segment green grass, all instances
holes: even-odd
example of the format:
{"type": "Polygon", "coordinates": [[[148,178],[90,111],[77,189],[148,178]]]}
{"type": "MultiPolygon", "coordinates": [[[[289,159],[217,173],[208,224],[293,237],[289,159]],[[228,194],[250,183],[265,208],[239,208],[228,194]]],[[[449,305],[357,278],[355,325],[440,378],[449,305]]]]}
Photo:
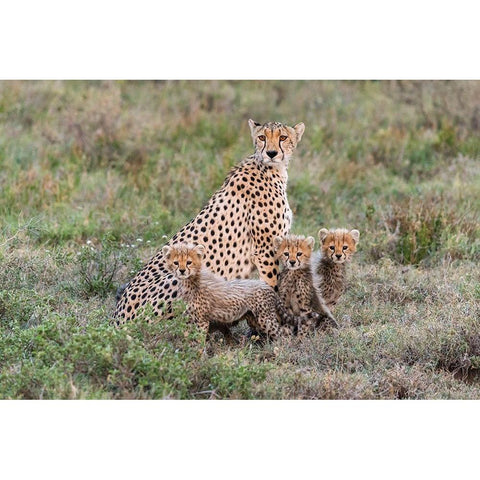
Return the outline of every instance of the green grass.
{"type": "MultiPolygon", "coordinates": [[[[478,104],[480,82],[189,81],[133,82],[5,82],[0,85],[0,398],[480,398],[480,266],[480,141],[478,104]],[[263,346],[249,343],[229,347],[216,334],[205,348],[180,314],[174,321],[149,324],[144,319],[116,330],[110,323],[117,286],[130,279],[175,231],[196,214],[221,183],[231,166],[252,152],[247,118],[262,121],[305,122],[306,130],[290,169],[288,193],[294,216],[293,232],[315,236],[320,227],[357,227],[361,233],[359,250],[349,270],[349,288],[335,311],[341,329],[302,340],[290,339],[263,346]]],[[[240,339],[246,326],[240,325],[234,332],[240,339]]]]}

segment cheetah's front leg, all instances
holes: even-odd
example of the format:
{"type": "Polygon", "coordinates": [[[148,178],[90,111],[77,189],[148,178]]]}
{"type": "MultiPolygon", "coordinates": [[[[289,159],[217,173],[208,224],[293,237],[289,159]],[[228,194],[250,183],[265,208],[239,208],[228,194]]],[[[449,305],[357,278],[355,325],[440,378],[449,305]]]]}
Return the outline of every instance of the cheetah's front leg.
{"type": "Polygon", "coordinates": [[[210,324],[210,323],[207,318],[206,318],[202,315],[196,312],[189,309],[187,309],[187,314],[189,318],[190,322],[191,322],[197,325],[201,331],[203,335],[203,338],[206,339],[209,330],[210,324]]]}
{"type": "Polygon", "coordinates": [[[293,315],[296,317],[300,316],[302,312],[298,299],[295,297],[293,298],[291,298],[289,303],[289,307],[291,310],[293,315]]]}
{"type": "Polygon", "coordinates": [[[277,290],[277,280],[279,269],[279,261],[274,259],[274,251],[260,251],[253,255],[252,261],[257,269],[259,274],[259,277],[269,285],[277,290]]]}

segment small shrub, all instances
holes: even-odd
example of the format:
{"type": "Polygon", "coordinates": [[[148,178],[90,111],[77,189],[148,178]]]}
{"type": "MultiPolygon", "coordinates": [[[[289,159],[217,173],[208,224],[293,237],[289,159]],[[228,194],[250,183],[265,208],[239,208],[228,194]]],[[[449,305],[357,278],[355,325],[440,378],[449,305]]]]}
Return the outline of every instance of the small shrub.
{"type": "Polygon", "coordinates": [[[100,245],[96,246],[92,241],[88,241],[77,254],[76,258],[76,262],[80,287],[85,296],[97,295],[101,297],[105,297],[113,292],[118,285],[116,281],[120,269],[125,265],[130,266],[133,273],[140,269],[141,263],[139,259],[134,255],[136,244],[124,245],[119,249],[117,244],[111,236],[105,235],[101,240],[100,245]]]}
{"type": "Polygon", "coordinates": [[[177,307],[175,319],[147,323],[151,318],[151,312],[145,311],[143,317],[120,328],[115,328],[105,321],[82,326],[72,316],[62,318],[56,314],[49,314],[40,325],[25,329],[15,327],[8,333],[4,332],[0,337],[0,389],[2,398],[63,398],[78,397],[103,396],[111,398],[145,397],[156,398],[168,397],[185,398],[189,396],[195,369],[202,352],[199,332],[194,325],[189,324],[179,312],[182,307],[177,307]]]}

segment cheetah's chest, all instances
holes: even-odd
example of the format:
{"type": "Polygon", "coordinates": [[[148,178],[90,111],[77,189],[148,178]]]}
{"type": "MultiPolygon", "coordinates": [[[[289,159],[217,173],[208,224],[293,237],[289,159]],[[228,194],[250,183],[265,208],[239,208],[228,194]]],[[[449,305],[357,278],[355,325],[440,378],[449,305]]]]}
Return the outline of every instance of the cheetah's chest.
{"type": "Polygon", "coordinates": [[[345,277],[345,269],[344,265],[331,265],[321,261],[319,272],[320,276],[320,287],[324,298],[327,303],[335,302],[341,296],[345,289],[346,278],[345,277]]]}
{"type": "Polygon", "coordinates": [[[290,231],[292,226],[293,218],[293,213],[289,205],[288,200],[286,195],[286,193],[284,197],[285,201],[285,210],[284,214],[285,222],[285,230],[282,235],[287,235],[290,231]]]}
{"type": "Polygon", "coordinates": [[[256,164],[249,163],[236,170],[226,181],[223,186],[195,218],[173,237],[170,243],[181,242],[189,242],[202,245],[206,248],[205,267],[214,273],[226,279],[249,278],[253,268],[253,254],[257,251],[269,246],[274,236],[288,234],[292,223],[292,212],[287,200],[286,189],[286,179],[277,172],[259,168],[256,164]]]}
{"type": "Polygon", "coordinates": [[[302,298],[309,298],[312,288],[312,282],[308,280],[306,272],[298,270],[284,270],[280,276],[280,283],[279,292],[282,299],[288,306],[293,299],[302,298]]]}

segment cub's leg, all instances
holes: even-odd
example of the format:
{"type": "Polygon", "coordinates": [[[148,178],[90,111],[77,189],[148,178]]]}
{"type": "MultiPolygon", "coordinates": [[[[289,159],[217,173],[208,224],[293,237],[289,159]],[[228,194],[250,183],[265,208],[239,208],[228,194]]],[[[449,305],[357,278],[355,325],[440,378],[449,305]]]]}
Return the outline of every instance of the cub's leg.
{"type": "Polygon", "coordinates": [[[262,331],[259,325],[255,316],[252,312],[247,312],[241,319],[245,319],[248,325],[248,330],[246,334],[246,339],[252,339],[252,337],[264,337],[265,334],[262,331]]]}
{"type": "Polygon", "coordinates": [[[289,307],[291,311],[291,313],[295,316],[299,316],[301,313],[301,308],[299,302],[297,298],[292,298],[289,303],[289,307]]]}
{"type": "Polygon", "coordinates": [[[309,335],[313,333],[315,330],[316,325],[317,321],[313,318],[304,317],[298,329],[297,336],[301,338],[304,338],[309,335]]]}
{"type": "Polygon", "coordinates": [[[317,326],[321,323],[336,328],[340,328],[332,313],[329,305],[325,301],[319,289],[314,286],[312,294],[312,300],[311,304],[314,311],[318,312],[321,316],[317,325],[317,326]]]}
{"type": "Polygon", "coordinates": [[[277,319],[277,314],[275,301],[272,299],[264,299],[264,303],[257,305],[256,314],[256,321],[260,330],[273,340],[274,340],[278,337],[280,330],[280,324],[277,319]]]}

